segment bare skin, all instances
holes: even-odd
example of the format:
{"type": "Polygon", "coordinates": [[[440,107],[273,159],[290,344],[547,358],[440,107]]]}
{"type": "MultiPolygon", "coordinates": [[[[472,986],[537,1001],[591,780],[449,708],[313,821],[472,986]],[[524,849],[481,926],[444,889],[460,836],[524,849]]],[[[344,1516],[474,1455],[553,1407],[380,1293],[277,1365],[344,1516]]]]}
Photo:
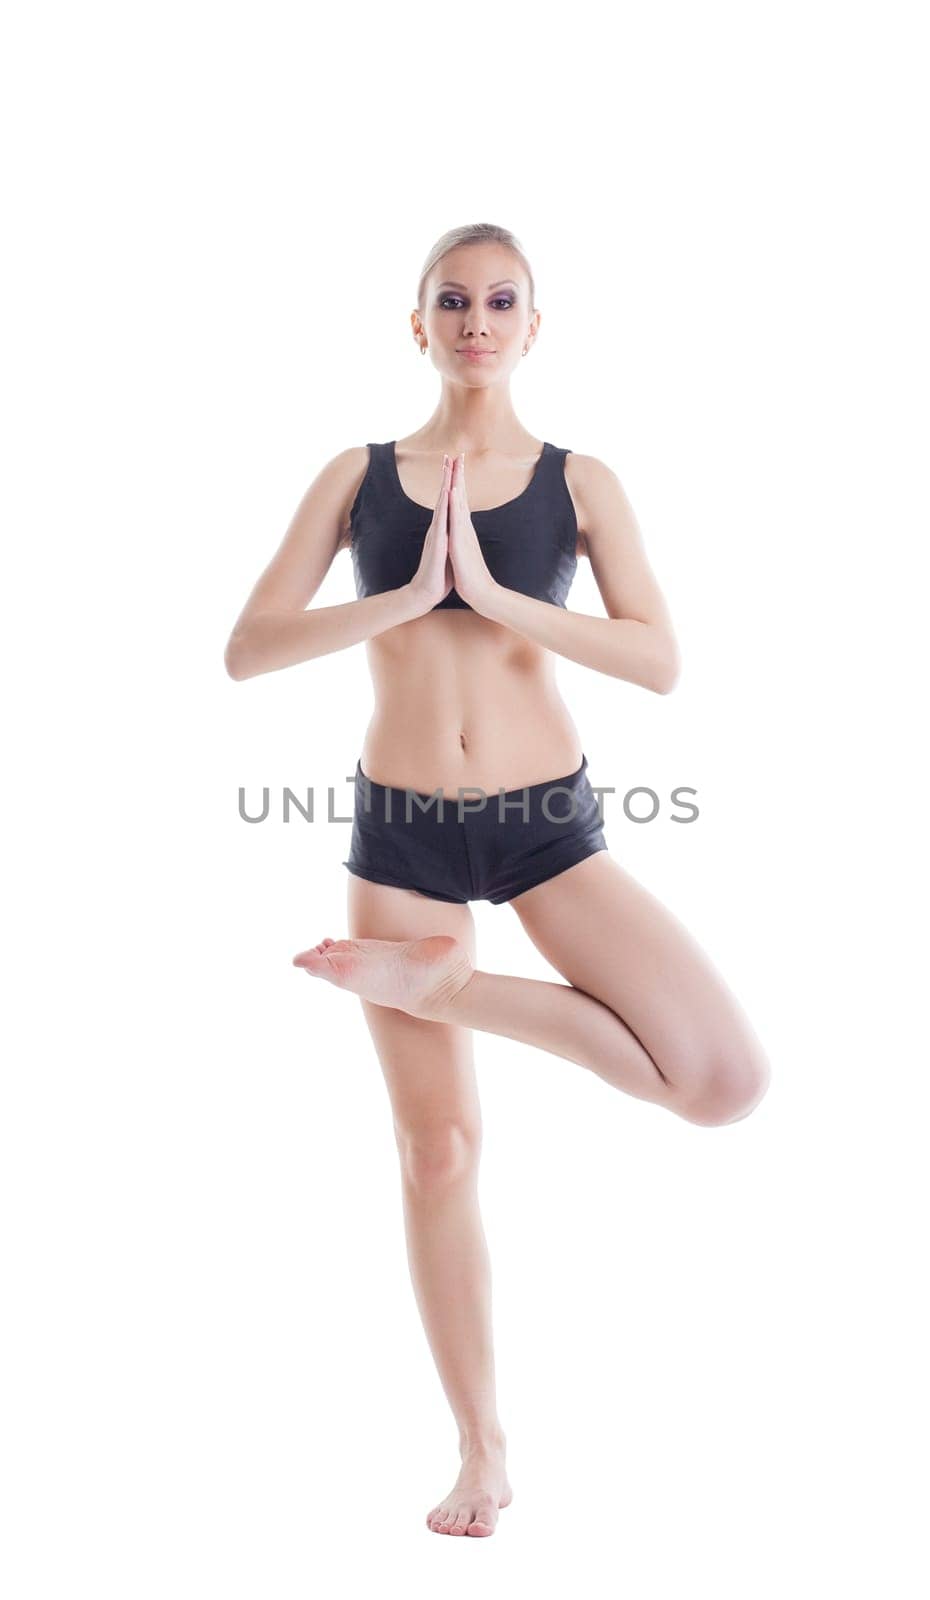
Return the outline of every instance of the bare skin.
{"type": "Polygon", "coordinates": [[[602,851],[509,902],[535,945],[569,982],[558,983],[479,971],[474,964],[474,923],[469,907],[442,905],[412,892],[352,878],[349,918],[355,927],[377,927],[384,937],[327,938],[294,958],[294,966],[360,997],[391,1091],[405,1182],[405,1213],[412,1272],[423,1319],[447,1395],[460,1426],[461,1473],[451,1491],[426,1520],[433,1531],[483,1533],[494,1527],[493,1505],[506,1506],[512,1495],[505,1468],[505,1437],[497,1416],[491,1331],[490,1272],[476,1192],[480,1131],[470,1030],[501,1034],[585,1066],[613,1086],[708,1128],[748,1116],[767,1090],[770,1070],[762,1048],[738,1003],[699,946],[671,913],[602,851]],[[398,931],[444,924],[458,931],[398,938],[398,931]]]}
{"type": "MultiPolygon", "coordinates": [[[[492,795],[576,771],[583,747],[554,675],[559,656],[662,695],[677,681],[678,654],[671,620],[623,486],[604,461],[571,452],[563,474],[578,524],[577,556],[588,561],[603,602],[602,616],[556,607],[498,585],[487,570],[470,515],[520,496],[529,484],[544,445],[516,417],[508,381],[537,341],[541,321],[521,259],[501,243],[484,242],[450,250],[431,272],[410,323],[415,344],[428,353],[443,382],[438,405],[423,427],[395,444],[401,493],[434,511],[415,578],[396,589],[335,605],[310,605],[335,559],[352,544],[349,513],[368,466],[368,448],[353,446],[327,464],[307,491],[278,550],[253,588],[227,645],[226,666],[235,679],[279,670],[365,643],[376,703],[360,752],[363,769],[374,781],[426,792],[475,786],[492,795]],[[435,611],[452,582],[472,609],[435,611]],[[469,360],[462,349],[484,349],[487,358],[469,360]]],[[[564,981],[544,982],[480,970],[471,908],[348,876],[349,939],[327,939],[294,959],[308,973],[358,996],[389,1091],[401,1171],[405,1225],[412,1282],[436,1366],[458,1428],[461,1469],[451,1490],[426,1516],[433,1532],[488,1536],[512,1496],[495,1388],[490,1263],[477,1196],[482,1120],[472,1051],[475,1031],[497,1033],[590,1069],[611,1086],[708,1128],[746,1115],[764,1094],[770,1068],[734,996],[686,928],[604,851],[510,901],[523,930],[564,981]]]]}
{"type": "MultiPolygon", "coordinates": [[[[706,1039],[680,1059],[651,1055],[610,1004],[576,986],[476,970],[465,947],[452,935],[440,934],[404,940],[361,938],[336,940],[329,937],[293,958],[294,965],[377,1006],[399,1010],[426,1021],[451,1022],[515,1039],[588,1067],[614,1087],[659,1104],[702,1126],[738,1120],[753,1110],[768,1086],[769,1077],[764,1054],[735,1000],[691,938],[666,914],[656,919],[657,948],[670,941],[690,946],[690,962],[680,949],[675,978],[676,987],[694,987],[696,1008],[689,1016],[723,1028],[717,1055],[709,1054],[706,1039]],[[742,1055],[734,1053],[731,1039],[738,1039],[742,1055]]],[[[592,856],[510,903],[535,900],[557,904],[556,883],[564,896],[573,892],[572,878],[582,887],[573,897],[581,921],[585,899],[593,907],[619,868],[606,853],[592,856]]],[[[604,922],[596,918],[589,939],[604,939],[604,922]]],[[[648,965],[649,951],[641,948],[640,961],[648,965]]],[[[687,1021],[687,1003],[677,1003],[687,1021]]],[[[674,1010],[666,1023],[674,1031],[674,1010]]]]}

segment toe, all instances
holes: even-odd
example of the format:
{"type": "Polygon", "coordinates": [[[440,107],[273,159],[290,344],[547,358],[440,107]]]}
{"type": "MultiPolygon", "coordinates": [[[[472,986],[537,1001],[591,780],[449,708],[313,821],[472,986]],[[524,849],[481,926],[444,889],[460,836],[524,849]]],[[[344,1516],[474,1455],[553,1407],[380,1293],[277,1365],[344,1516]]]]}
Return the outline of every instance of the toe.
{"type": "Polygon", "coordinates": [[[482,1497],[476,1502],[473,1518],[466,1529],[469,1534],[477,1536],[485,1536],[493,1532],[497,1519],[497,1510],[491,1498],[482,1497]]]}
{"type": "Polygon", "coordinates": [[[301,952],[293,958],[293,965],[310,965],[327,955],[337,942],[327,936],[315,946],[301,952]]]}

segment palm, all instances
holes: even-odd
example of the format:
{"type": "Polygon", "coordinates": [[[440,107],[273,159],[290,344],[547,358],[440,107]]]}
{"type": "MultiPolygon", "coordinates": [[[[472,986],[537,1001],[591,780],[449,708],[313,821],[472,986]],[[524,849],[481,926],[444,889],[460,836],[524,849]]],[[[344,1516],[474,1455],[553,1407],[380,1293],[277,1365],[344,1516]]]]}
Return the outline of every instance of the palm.
{"type": "Polygon", "coordinates": [[[464,465],[461,457],[456,457],[454,463],[449,495],[448,520],[449,550],[457,593],[471,605],[480,600],[492,581],[491,576],[487,569],[468,506],[464,475],[464,465]]]}

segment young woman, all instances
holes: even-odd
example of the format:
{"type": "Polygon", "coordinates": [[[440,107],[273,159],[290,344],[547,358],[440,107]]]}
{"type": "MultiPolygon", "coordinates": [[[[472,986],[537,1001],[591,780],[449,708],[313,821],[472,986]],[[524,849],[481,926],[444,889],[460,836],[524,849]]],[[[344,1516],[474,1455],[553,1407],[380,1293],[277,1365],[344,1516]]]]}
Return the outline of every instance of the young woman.
{"type": "Polygon", "coordinates": [[[227,645],[226,668],[238,680],[366,642],[377,702],[358,761],[348,886],[349,939],[324,939],[294,964],[358,996],[387,1082],[403,1176],[405,1226],[415,1293],[442,1384],[458,1425],[461,1469],[451,1490],[426,1516],[433,1532],[487,1536],[512,1496],[495,1393],[489,1262],[477,1197],[481,1120],[473,1058],[473,1029],[499,1034],[576,1062],[618,1088],[705,1127],[731,1122],[749,1113],[764,1095],[771,1074],[765,1053],[733,994],[682,924],[610,856],[574,722],[554,683],[553,654],[664,694],[677,682],[678,651],[670,619],[621,482],[604,462],[534,439],[515,416],[510,375],[535,344],[541,322],[526,254],[509,231],[483,223],[441,237],[426,261],[411,322],[414,340],[442,376],[439,402],[424,426],[404,440],[347,449],[327,464],[307,491],[275,556],[254,588],[227,645]],[[471,899],[510,904],[528,936],[566,983],[478,971],[471,899]],[[351,549],[358,599],[344,604],[306,610],[340,549],[351,549]],[[607,615],[590,617],[564,608],[578,555],[589,559],[607,615]]]}

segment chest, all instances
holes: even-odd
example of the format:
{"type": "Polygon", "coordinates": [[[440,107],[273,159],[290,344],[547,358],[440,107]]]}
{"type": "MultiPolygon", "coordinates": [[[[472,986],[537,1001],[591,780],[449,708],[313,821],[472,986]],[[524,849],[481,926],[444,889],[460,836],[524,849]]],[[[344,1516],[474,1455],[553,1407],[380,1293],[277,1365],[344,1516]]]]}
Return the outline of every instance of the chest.
{"type": "MultiPolygon", "coordinates": [[[[529,484],[513,498],[499,505],[470,508],[470,518],[485,563],[493,579],[504,587],[556,605],[564,605],[584,543],[573,499],[564,474],[564,452],[546,443],[529,484]]],[[[407,493],[398,473],[394,443],[370,447],[370,467],[350,514],[351,550],[357,594],[361,597],[405,585],[415,575],[435,512],[434,506],[420,503],[407,493]]],[[[453,589],[437,607],[447,609],[467,606],[453,589]]]]}

